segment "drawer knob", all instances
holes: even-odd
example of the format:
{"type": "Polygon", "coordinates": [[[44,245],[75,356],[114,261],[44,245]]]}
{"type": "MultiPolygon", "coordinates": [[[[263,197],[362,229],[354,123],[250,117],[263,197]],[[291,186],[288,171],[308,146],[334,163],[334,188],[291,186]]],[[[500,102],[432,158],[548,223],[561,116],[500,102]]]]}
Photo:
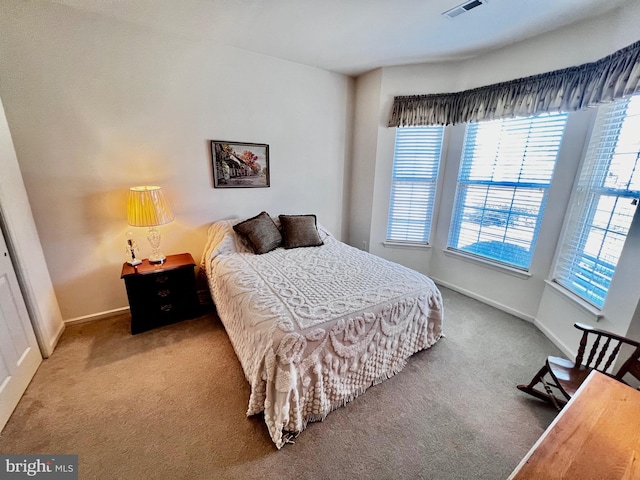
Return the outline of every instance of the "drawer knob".
{"type": "Polygon", "coordinates": [[[164,304],[166,305],[162,305],[160,308],[163,312],[167,312],[172,310],[173,308],[172,304],[164,304]]]}
{"type": "Polygon", "coordinates": [[[155,279],[156,283],[164,284],[165,283],[169,280],[169,277],[166,275],[162,275],[160,276],[156,276],[155,279]]]}
{"type": "Polygon", "coordinates": [[[158,290],[157,295],[160,297],[167,297],[172,292],[168,289],[158,290]]]}

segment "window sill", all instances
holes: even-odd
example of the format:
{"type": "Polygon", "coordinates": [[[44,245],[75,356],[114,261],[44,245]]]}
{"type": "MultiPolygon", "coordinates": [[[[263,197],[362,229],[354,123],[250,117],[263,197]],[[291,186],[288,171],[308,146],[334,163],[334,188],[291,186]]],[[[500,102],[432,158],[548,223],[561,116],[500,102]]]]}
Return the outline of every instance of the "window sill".
{"type": "Polygon", "coordinates": [[[533,275],[527,271],[522,270],[497,263],[474,256],[469,255],[455,250],[446,249],[442,250],[445,255],[449,256],[485,267],[523,279],[528,279],[533,275]]]}
{"type": "Polygon", "coordinates": [[[545,283],[551,287],[553,291],[569,300],[577,307],[585,313],[593,316],[593,320],[597,322],[603,318],[604,316],[601,310],[574,294],[554,281],[545,280],[545,283]]]}
{"type": "Polygon", "coordinates": [[[382,241],[382,245],[387,248],[413,249],[430,249],[431,245],[427,243],[414,242],[410,242],[388,241],[382,241]]]}

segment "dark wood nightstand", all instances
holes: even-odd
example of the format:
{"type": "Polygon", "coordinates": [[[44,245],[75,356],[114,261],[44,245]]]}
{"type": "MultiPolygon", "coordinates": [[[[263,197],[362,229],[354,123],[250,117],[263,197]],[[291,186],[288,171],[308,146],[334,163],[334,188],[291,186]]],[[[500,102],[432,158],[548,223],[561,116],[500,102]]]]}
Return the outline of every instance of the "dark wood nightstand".
{"type": "Polygon", "coordinates": [[[137,334],[164,325],[199,316],[201,311],[196,289],[194,268],[196,264],[190,254],[168,255],[164,264],[150,264],[147,259],[135,267],[123,263],[121,278],[124,279],[131,312],[131,334],[137,334]]]}

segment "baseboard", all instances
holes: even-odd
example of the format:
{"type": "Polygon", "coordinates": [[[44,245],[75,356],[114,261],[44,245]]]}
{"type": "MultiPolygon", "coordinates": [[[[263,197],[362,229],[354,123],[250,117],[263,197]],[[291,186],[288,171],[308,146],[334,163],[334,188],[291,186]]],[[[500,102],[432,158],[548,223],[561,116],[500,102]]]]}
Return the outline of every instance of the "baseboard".
{"type": "Polygon", "coordinates": [[[66,327],[66,323],[61,323],[59,328],[47,346],[48,350],[47,352],[41,352],[44,358],[48,358],[52,354],[58,343],[66,327]]]}
{"type": "Polygon", "coordinates": [[[565,345],[562,341],[546,327],[542,324],[536,319],[534,322],[534,324],[546,337],[570,359],[575,359],[576,353],[571,349],[565,345]]]}
{"type": "Polygon", "coordinates": [[[115,309],[97,313],[74,318],[68,319],[64,321],[65,325],[79,324],[84,323],[100,320],[118,315],[125,314],[129,313],[129,306],[115,309]]]}
{"type": "Polygon", "coordinates": [[[430,277],[435,283],[467,296],[505,312],[531,323],[534,323],[535,317],[531,316],[512,308],[471,291],[441,280],[434,277],[430,277]]]}

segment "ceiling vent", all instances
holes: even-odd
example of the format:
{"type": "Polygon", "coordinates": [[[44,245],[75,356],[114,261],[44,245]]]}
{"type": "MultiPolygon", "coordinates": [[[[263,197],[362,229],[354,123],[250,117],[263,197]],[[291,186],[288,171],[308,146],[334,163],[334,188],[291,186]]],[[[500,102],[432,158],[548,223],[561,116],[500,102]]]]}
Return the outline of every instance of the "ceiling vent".
{"type": "Polygon", "coordinates": [[[443,12],[442,16],[443,15],[447,17],[452,19],[460,15],[480,6],[488,2],[485,0],[470,0],[459,5],[447,11],[443,12]]]}

